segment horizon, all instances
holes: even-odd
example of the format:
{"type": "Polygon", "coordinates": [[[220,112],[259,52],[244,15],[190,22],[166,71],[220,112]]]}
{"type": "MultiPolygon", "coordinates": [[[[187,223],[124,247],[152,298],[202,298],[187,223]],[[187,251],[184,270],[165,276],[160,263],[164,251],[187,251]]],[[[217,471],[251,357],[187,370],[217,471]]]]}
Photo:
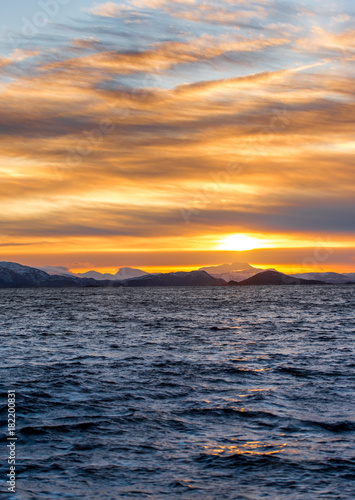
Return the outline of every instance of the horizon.
{"type": "Polygon", "coordinates": [[[41,2],[20,0],[3,12],[0,40],[1,115],[0,132],[1,212],[0,259],[20,261],[29,264],[60,265],[75,269],[114,269],[117,265],[159,269],[187,269],[237,260],[226,256],[234,254],[261,267],[279,267],[284,270],[355,270],[354,214],[355,208],[354,133],[351,119],[353,107],[353,8],[350,0],[339,0],[325,11],[319,1],[311,0],[306,7],[295,1],[207,1],[197,0],[96,2],[83,0],[41,2]]]}
{"type": "Polygon", "coordinates": [[[140,266],[128,266],[122,265],[114,267],[78,268],[70,268],[66,266],[42,264],[34,265],[25,264],[24,262],[15,262],[10,260],[1,262],[13,262],[18,264],[36,268],[62,268],[74,274],[83,274],[87,272],[94,271],[104,274],[106,273],[114,275],[121,269],[125,268],[136,269],[149,273],[156,273],[189,272],[199,270],[200,268],[213,267],[217,267],[223,265],[242,264],[246,264],[262,270],[260,272],[272,269],[285,274],[332,273],[343,274],[355,272],[355,269],[336,270],[319,267],[317,268],[294,267],[278,265],[277,264],[268,266],[250,263],[245,261],[223,262],[209,265],[193,266],[168,266],[162,267],[140,266]]]}

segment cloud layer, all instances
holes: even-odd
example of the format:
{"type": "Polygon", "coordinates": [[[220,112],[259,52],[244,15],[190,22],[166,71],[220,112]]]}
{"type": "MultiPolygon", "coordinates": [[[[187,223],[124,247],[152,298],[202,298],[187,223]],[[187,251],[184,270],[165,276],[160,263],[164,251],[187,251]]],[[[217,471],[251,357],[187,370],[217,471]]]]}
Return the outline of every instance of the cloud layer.
{"type": "Polygon", "coordinates": [[[296,240],[309,247],[320,237],[331,237],[333,244],[350,246],[354,234],[355,190],[353,115],[354,111],[354,31],[351,26],[351,13],[341,11],[324,16],[311,3],[306,14],[293,5],[267,2],[176,0],[133,0],[124,4],[111,2],[89,6],[74,26],[58,26],[64,40],[57,46],[45,46],[38,35],[0,58],[1,91],[0,100],[0,153],[2,228],[2,247],[5,253],[12,244],[34,253],[40,248],[82,253],[89,244],[92,251],[141,250],[143,241],[146,249],[212,250],[223,236],[235,233],[254,234],[293,247],[296,240]]]}

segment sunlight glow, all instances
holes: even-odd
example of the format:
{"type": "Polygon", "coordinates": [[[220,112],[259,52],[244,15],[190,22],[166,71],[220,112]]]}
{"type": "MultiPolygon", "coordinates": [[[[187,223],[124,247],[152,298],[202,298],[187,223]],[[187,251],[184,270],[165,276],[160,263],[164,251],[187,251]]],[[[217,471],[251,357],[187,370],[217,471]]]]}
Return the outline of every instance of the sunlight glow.
{"type": "Polygon", "coordinates": [[[219,242],[222,243],[218,246],[218,250],[241,251],[246,251],[255,249],[260,248],[265,248],[267,245],[262,241],[256,238],[243,234],[235,234],[227,237],[219,242]]]}

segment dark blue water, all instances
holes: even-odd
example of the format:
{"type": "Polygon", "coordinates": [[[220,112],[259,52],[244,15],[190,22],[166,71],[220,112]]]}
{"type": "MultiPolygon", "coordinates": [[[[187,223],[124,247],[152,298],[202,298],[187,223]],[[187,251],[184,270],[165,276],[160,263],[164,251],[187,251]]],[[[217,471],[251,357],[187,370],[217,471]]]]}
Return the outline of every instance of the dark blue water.
{"type": "MultiPolygon", "coordinates": [[[[351,499],[355,498],[354,339],[355,286],[303,287],[110,289],[37,290],[0,290],[1,318],[1,429],[6,433],[6,392],[16,388],[17,400],[17,494],[1,493],[1,498],[32,499],[145,499],[351,499]]],[[[5,492],[5,468],[6,442],[4,436],[1,442],[1,489],[5,492]]]]}

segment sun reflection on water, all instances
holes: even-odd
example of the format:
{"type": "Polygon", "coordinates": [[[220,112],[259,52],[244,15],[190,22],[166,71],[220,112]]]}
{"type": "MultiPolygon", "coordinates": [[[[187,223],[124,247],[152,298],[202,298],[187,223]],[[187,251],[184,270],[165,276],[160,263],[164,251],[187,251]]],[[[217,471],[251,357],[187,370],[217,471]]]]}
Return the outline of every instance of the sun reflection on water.
{"type": "Polygon", "coordinates": [[[222,454],[227,455],[269,455],[276,454],[284,452],[288,444],[285,441],[284,443],[255,441],[249,441],[243,444],[227,445],[220,445],[216,443],[211,443],[203,446],[208,454],[218,456],[222,454]]]}

